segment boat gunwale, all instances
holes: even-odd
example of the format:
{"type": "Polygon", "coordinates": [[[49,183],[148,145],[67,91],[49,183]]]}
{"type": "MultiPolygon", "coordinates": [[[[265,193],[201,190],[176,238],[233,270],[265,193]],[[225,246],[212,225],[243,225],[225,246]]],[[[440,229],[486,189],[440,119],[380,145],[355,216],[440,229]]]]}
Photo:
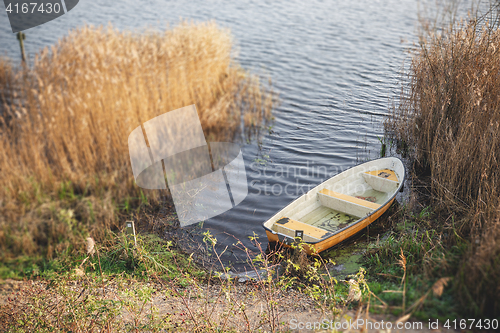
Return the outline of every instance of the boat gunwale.
{"type": "MultiPolygon", "coordinates": [[[[366,163],[384,159],[391,158],[397,159],[401,163],[403,167],[403,172],[402,179],[399,183],[398,188],[394,191],[393,195],[386,200],[380,207],[374,210],[365,216],[360,218],[355,222],[343,228],[331,233],[330,237],[328,239],[338,234],[355,226],[375,213],[384,208],[394,200],[396,196],[400,191],[404,184],[406,176],[406,170],[403,162],[400,158],[392,156],[384,157],[365,162],[365,163],[359,164],[349,168],[331,177],[323,182],[319,184],[314,188],[310,190],[306,193],[298,197],[291,202],[281,208],[280,211],[281,211],[301,198],[306,195],[317,187],[331,179],[345,172],[347,172],[366,163]]],[[[272,234],[284,236],[286,238],[294,239],[291,237],[275,231],[264,225],[277,214],[275,215],[262,223],[263,228],[267,231],[271,232],[272,234]]],[[[304,241],[304,243],[309,244],[316,244],[325,240],[323,239],[314,242],[304,241]]],[[[329,230],[321,229],[327,231],[329,230]]]]}

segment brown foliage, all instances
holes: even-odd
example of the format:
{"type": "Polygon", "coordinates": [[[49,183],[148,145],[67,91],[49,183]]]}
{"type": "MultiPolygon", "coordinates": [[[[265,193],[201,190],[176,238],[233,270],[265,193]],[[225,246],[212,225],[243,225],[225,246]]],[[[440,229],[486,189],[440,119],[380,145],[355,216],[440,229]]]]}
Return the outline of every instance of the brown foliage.
{"type": "Polygon", "coordinates": [[[430,177],[431,198],[434,206],[446,215],[454,215],[443,223],[449,234],[457,233],[470,244],[470,250],[463,262],[460,289],[465,307],[478,313],[489,314],[499,307],[500,291],[497,287],[500,280],[500,253],[492,235],[497,231],[499,225],[500,183],[500,31],[497,26],[491,25],[481,18],[451,25],[440,32],[433,30],[426,31],[427,35],[421,37],[420,44],[412,59],[408,83],[403,91],[401,102],[386,124],[386,129],[394,134],[399,141],[409,148],[418,170],[425,170],[430,177]]]}
{"type": "MultiPolygon", "coordinates": [[[[128,198],[137,198],[142,195],[133,178],[128,151],[127,138],[132,130],[146,121],[163,113],[192,104],[196,105],[207,141],[227,141],[239,133],[243,123],[249,131],[259,127],[263,120],[269,117],[272,105],[271,95],[259,82],[257,77],[243,70],[232,58],[232,40],[229,32],[211,22],[198,24],[183,23],[171,30],[139,34],[118,31],[110,26],[106,28],[84,27],[73,31],[49,50],[45,49],[37,56],[31,69],[26,66],[16,69],[4,60],[0,61],[0,172],[0,243],[14,253],[33,253],[41,246],[46,248],[61,230],[50,226],[64,208],[57,203],[58,199],[69,201],[76,220],[87,224],[96,234],[113,227],[116,222],[116,207],[128,198]],[[23,237],[27,238],[25,243],[20,243],[23,237]]],[[[155,202],[156,193],[149,193],[148,200],[155,202]]]]}

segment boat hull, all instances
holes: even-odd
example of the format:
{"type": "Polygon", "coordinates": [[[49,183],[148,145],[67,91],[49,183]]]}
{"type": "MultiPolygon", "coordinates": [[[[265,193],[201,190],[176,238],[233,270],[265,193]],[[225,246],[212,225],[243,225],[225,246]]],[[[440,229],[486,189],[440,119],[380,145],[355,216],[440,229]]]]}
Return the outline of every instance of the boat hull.
{"type": "Polygon", "coordinates": [[[308,254],[317,254],[353,236],[378,219],[394,202],[397,192],[402,190],[405,174],[404,166],[398,158],[390,157],[367,162],[345,171],[329,179],[295,200],[284,208],[263,224],[269,243],[280,246],[289,247],[297,241],[298,234],[304,244],[303,250],[308,254]],[[343,224],[346,218],[348,222],[343,224]]]}

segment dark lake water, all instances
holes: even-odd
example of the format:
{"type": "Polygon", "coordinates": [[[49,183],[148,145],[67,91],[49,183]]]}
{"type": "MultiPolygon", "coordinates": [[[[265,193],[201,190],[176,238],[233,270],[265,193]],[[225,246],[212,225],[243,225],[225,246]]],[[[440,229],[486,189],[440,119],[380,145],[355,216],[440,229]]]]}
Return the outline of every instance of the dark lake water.
{"type": "MultiPolygon", "coordinates": [[[[299,195],[333,175],[366,160],[378,157],[380,149],[379,137],[383,136],[383,121],[393,100],[399,95],[402,66],[409,56],[405,51],[416,39],[418,6],[415,0],[300,1],[296,0],[278,1],[253,0],[225,1],[179,1],[153,0],[91,1],[81,0],[79,5],[63,17],[27,31],[26,50],[31,57],[42,47],[53,44],[71,29],[85,24],[104,25],[110,22],[119,29],[166,28],[167,22],[174,26],[181,18],[199,21],[214,20],[221,26],[230,28],[235,38],[239,61],[245,68],[273,79],[273,89],[279,93],[281,103],[274,111],[275,120],[271,132],[263,137],[260,145],[256,142],[244,147],[243,151],[248,175],[249,195],[241,204],[224,214],[204,223],[219,237],[221,245],[230,245],[235,242],[233,235],[255,250],[247,239],[255,232],[266,244],[267,240],[261,223],[299,195]]],[[[19,60],[19,47],[15,36],[9,29],[6,12],[0,13],[0,52],[19,60]]]]}

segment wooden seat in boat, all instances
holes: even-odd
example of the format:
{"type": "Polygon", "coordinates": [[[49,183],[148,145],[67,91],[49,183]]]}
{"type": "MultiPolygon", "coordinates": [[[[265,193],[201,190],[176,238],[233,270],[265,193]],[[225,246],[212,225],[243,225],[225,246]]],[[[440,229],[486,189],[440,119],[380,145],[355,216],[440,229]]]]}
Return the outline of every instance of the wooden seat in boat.
{"type": "Polygon", "coordinates": [[[326,189],[322,189],[320,193],[346,201],[348,201],[354,203],[358,205],[364,206],[369,208],[376,209],[380,207],[380,205],[376,203],[351,196],[336,192],[326,189]]]}
{"type": "Polygon", "coordinates": [[[367,215],[381,206],[380,204],[375,203],[355,197],[333,191],[326,189],[322,189],[318,194],[322,205],[335,210],[351,215],[359,217],[363,217],[367,215]]]}
{"type": "Polygon", "coordinates": [[[274,223],[273,230],[275,231],[293,238],[296,230],[303,230],[304,234],[303,240],[307,242],[311,242],[320,240],[325,237],[331,235],[331,232],[315,227],[314,226],[285,217],[283,217],[274,223]]]}
{"type": "Polygon", "coordinates": [[[383,169],[377,170],[362,173],[362,175],[365,181],[374,189],[381,192],[391,192],[395,190],[399,187],[399,182],[397,176],[393,170],[387,169],[383,169]]]}

